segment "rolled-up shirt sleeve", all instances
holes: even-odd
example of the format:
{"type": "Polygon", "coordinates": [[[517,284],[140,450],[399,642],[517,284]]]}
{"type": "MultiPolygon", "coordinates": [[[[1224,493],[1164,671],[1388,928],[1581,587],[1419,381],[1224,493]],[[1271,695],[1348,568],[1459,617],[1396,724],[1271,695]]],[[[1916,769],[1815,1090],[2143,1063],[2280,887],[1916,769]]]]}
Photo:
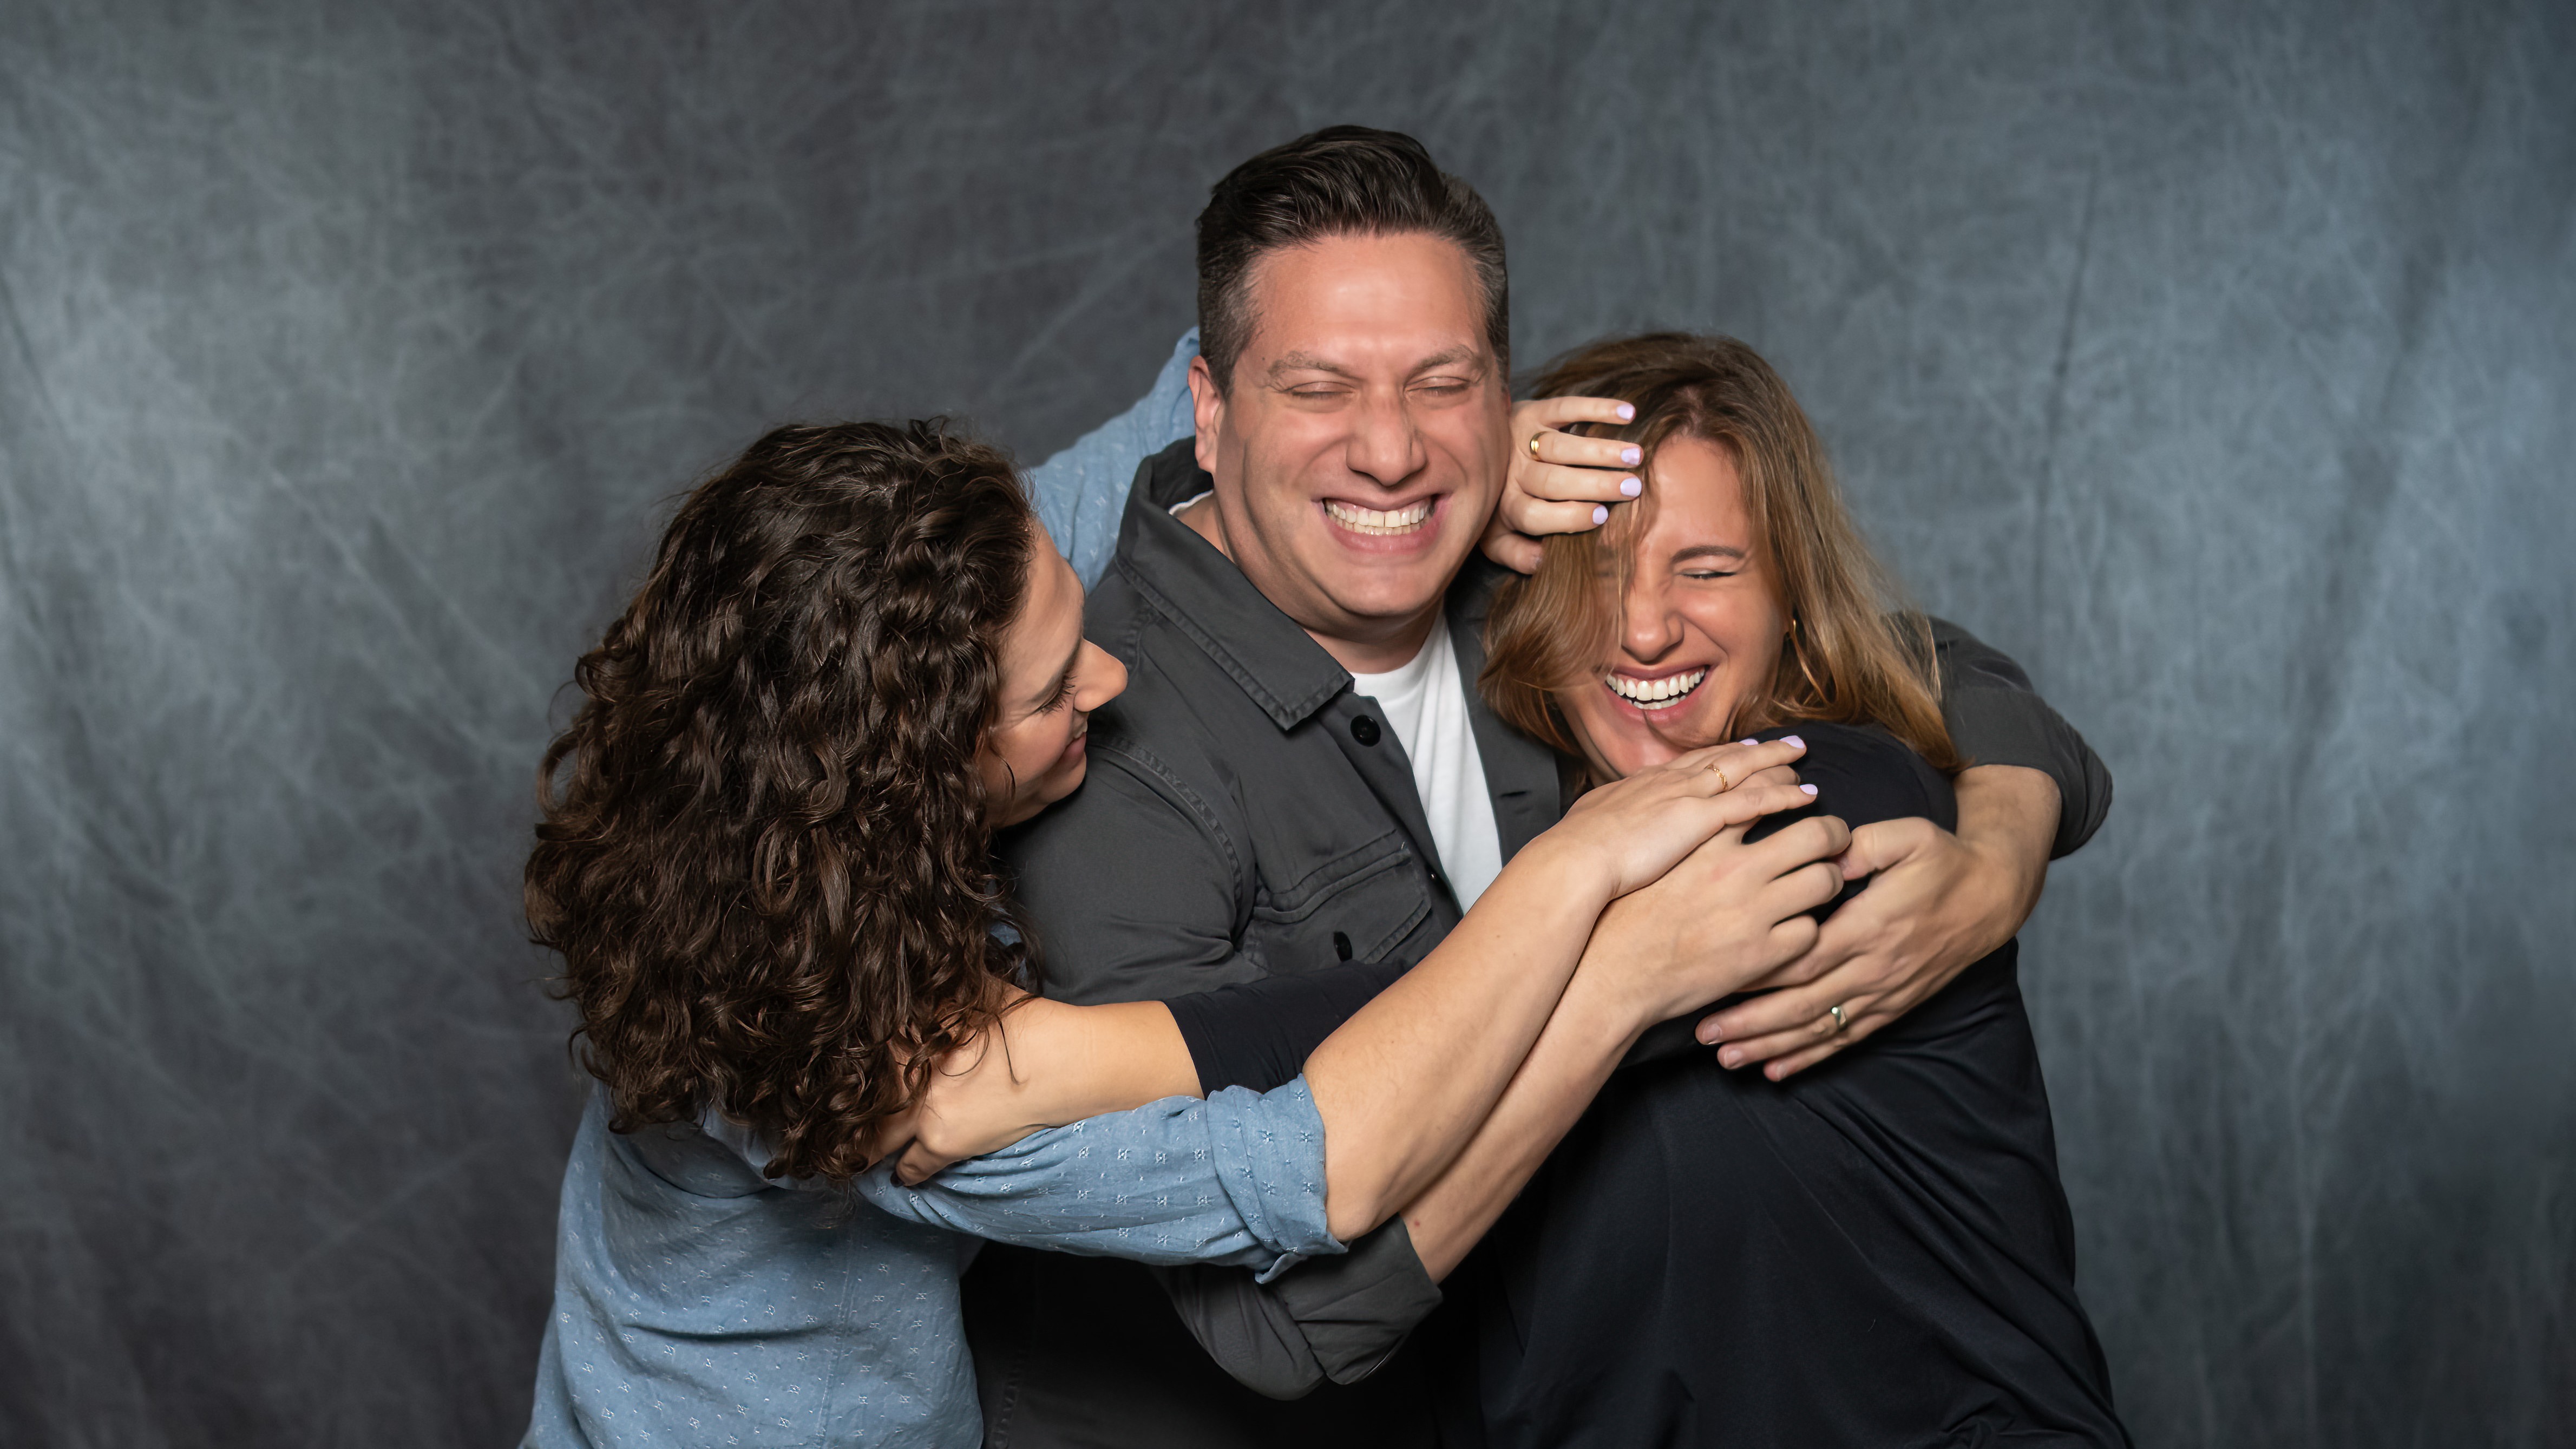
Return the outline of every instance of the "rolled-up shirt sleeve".
{"type": "Polygon", "coordinates": [[[998,1242],[1163,1265],[1205,1263],[1254,1268],[1264,1282],[1307,1258],[1346,1251],[1326,1228],[1323,1126],[1303,1077],[1266,1094],[1234,1087],[1202,1099],[1176,1098],[1034,1134],[1008,1149],[954,1165],[918,1187],[902,1187],[886,1163],[857,1179],[857,1189],[872,1205],[896,1217],[998,1242]]]}

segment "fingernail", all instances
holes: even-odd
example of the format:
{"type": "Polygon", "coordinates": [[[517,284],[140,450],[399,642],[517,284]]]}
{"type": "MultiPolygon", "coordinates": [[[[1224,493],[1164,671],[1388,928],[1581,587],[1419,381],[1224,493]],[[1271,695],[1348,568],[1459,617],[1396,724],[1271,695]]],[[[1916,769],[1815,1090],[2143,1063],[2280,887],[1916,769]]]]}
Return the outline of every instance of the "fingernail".
{"type": "Polygon", "coordinates": [[[1804,747],[1803,739],[1796,735],[1784,735],[1781,741],[1799,749],[1804,747]]]}
{"type": "Polygon", "coordinates": [[[1616,408],[1618,417],[1623,421],[1630,421],[1634,419],[1636,409],[1631,405],[1623,403],[1616,408]]]}
{"type": "Polygon", "coordinates": [[[1634,466],[1641,462],[1642,454],[1640,449],[1634,446],[1623,449],[1621,456],[1622,463],[1629,466],[1634,466]]]}
{"type": "Polygon", "coordinates": [[[1729,1047],[1719,1051],[1718,1058],[1722,1066],[1730,1068],[1740,1065],[1743,1058],[1741,1050],[1733,1047],[1729,1047]]]}
{"type": "Polygon", "coordinates": [[[1748,737],[1739,742],[1742,746],[1753,746],[1759,742],[1753,737],[1748,737]]]}
{"type": "Polygon", "coordinates": [[[1593,524],[1598,525],[1605,523],[1608,517],[1608,510],[1606,506],[1596,505],[1593,511],[1592,518],[1593,524]]]}
{"type": "Polygon", "coordinates": [[[1632,499],[1640,496],[1642,489],[1642,484],[1640,480],[1634,477],[1628,477],[1620,481],[1619,489],[1623,496],[1632,499]]]}
{"type": "Polygon", "coordinates": [[[1810,784],[1802,784],[1799,788],[1803,793],[1809,796],[1815,796],[1818,792],[1817,787],[1810,784]]]}
{"type": "Polygon", "coordinates": [[[1695,1029],[1695,1036],[1704,1045],[1715,1046],[1723,1041],[1722,1031],[1711,1023],[1704,1022],[1695,1029]]]}

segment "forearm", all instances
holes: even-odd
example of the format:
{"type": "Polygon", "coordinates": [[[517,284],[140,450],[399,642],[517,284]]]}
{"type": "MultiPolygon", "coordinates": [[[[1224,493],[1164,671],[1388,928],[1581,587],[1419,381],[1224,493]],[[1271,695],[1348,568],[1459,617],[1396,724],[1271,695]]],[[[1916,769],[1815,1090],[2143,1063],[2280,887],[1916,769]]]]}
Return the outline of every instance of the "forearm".
{"type": "Polygon", "coordinates": [[[1433,1181],[1475,1131],[1554,1012],[1613,886],[1606,874],[1543,840],[1523,851],[1438,949],[1326,1040],[1307,1062],[1306,1076],[1326,1126],[1328,1202],[1333,1231],[1346,1242],[1371,1229],[1433,1181]]]}
{"type": "Polygon", "coordinates": [[[1966,960],[1974,960],[1997,948],[2017,932],[2039,900],[2059,823],[2060,791],[2050,775],[2035,769],[1991,764],[1965,770],[1955,779],[1959,841],[1989,867],[1971,877],[1986,894],[1979,914],[1986,927],[1970,945],[1966,960]]]}
{"type": "Polygon", "coordinates": [[[1084,1007],[1024,996],[978,1039],[945,1057],[932,1074],[896,1168],[905,1182],[920,1182],[950,1163],[1006,1148],[1034,1132],[1177,1097],[1200,1096],[1197,1073],[1170,1011],[1157,1001],[1084,1007]]]}
{"type": "Polygon", "coordinates": [[[2028,676],[2015,661],[1946,620],[1931,621],[1939,670],[1944,720],[1955,748],[1974,764],[2024,767],[2046,774],[2056,786],[2058,811],[2050,853],[2061,857],[2081,847],[2100,826],[2110,807],[2114,784],[2107,769],[2076,729],[2032,689],[2028,676]]]}
{"type": "Polygon", "coordinates": [[[1169,1010],[1160,1002],[1124,1003],[1085,1007],[1032,997],[1004,1016],[993,1050],[1003,1052],[1008,1075],[995,1102],[1029,1130],[1062,1125],[1100,1114],[1127,1110],[1170,1097],[1201,1095],[1194,1063],[1169,1010]]]}
{"type": "Polygon", "coordinates": [[[1340,1253],[1343,1245],[1326,1228],[1323,1197],[1323,1126],[1303,1083],[1264,1095],[1231,1089],[1204,1101],[1183,1096],[1041,1132],[1009,1147],[954,1164],[926,1183],[908,1188],[895,1180],[889,1163],[861,1175],[854,1185],[876,1207],[902,1219],[1003,1242],[1157,1263],[1212,1262],[1276,1270],[1285,1257],[1340,1253]]]}
{"type": "Polygon", "coordinates": [[[1402,1216],[1423,1266],[1434,1282],[1444,1279],[1489,1229],[1581,1115],[1643,1031],[1635,1008],[1596,986],[1599,973],[1581,972],[1487,1119],[1445,1171],[1403,1209],[1402,1216]]]}

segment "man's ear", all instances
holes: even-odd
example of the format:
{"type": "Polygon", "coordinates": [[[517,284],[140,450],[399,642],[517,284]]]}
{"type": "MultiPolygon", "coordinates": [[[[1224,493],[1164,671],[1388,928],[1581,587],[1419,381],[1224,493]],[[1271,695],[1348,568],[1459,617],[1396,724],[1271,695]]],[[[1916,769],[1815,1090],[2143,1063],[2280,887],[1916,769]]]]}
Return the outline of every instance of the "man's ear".
{"type": "Polygon", "coordinates": [[[1217,440],[1225,415],[1225,399],[1203,355],[1192,357],[1188,373],[1188,384],[1192,393],[1195,434],[1195,459],[1199,468],[1213,476],[1216,470],[1217,440]]]}

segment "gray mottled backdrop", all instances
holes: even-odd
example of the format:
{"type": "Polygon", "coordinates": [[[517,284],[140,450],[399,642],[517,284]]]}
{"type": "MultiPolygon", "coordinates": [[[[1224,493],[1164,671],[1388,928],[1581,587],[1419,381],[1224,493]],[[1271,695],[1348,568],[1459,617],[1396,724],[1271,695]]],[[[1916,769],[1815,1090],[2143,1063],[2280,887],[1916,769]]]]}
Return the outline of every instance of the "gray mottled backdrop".
{"type": "Polygon", "coordinates": [[[0,1443],[23,1445],[494,1445],[522,1423],[548,1285],[552,1202],[575,1093],[514,905],[535,761],[573,658],[630,581],[663,502],[775,420],[960,410],[1035,457],[1128,401],[1190,318],[1189,223],[1210,181],[1257,148],[1342,119],[1409,128],[1487,193],[1510,232],[1522,361],[1611,329],[1670,324],[1735,331],[1771,354],[1813,406],[1869,525],[1923,598],[2017,652],[2118,771],[2121,802],[2101,838],[2057,872],[2027,957],[2094,1309],[2140,1441],[2152,1446],[2543,1445],[2576,1435],[2576,774],[2568,760],[2576,698],[2576,17],[2565,4],[1768,3],[1130,9],[1041,5],[8,4],[0,21],[0,1443]]]}

